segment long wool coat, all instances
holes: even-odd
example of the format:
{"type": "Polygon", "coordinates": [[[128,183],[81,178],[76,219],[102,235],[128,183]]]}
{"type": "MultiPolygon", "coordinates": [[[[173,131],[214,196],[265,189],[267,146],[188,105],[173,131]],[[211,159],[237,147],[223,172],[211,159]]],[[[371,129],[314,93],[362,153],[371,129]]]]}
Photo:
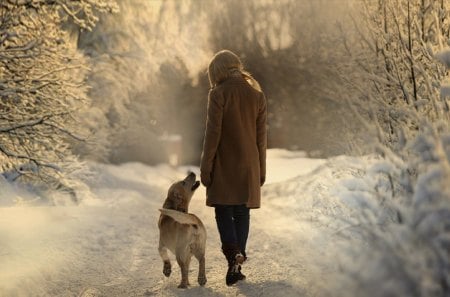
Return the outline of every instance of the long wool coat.
{"type": "Polygon", "coordinates": [[[260,188],[265,181],[266,167],[267,132],[266,125],[267,117],[266,100],[264,94],[250,86],[246,79],[239,75],[229,78],[214,88],[210,90],[208,98],[207,117],[206,128],[200,169],[202,184],[207,187],[207,197],[206,204],[211,207],[216,204],[227,205],[245,205],[250,208],[260,208],[260,188]]]}

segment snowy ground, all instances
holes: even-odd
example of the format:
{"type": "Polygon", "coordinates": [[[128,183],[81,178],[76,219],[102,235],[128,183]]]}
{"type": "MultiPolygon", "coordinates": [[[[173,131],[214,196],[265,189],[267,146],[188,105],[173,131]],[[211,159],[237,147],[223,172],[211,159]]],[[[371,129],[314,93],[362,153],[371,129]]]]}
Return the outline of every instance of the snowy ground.
{"type": "MultiPolygon", "coordinates": [[[[193,258],[190,273],[191,287],[186,290],[176,289],[180,278],[180,271],[174,260],[171,278],[165,278],[162,273],[162,262],[157,251],[158,235],[157,220],[167,189],[171,183],[184,177],[188,169],[198,172],[197,168],[182,168],[174,169],[166,165],[150,167],[135,162],[118,166],[93,164],[92,169],[98,174],[90,182],[92,198],[86,199],[78,206],[0,207],[0,296],[320,296],[320,285],[326,283],[328,274],[336,269],[335,265],[323,259],[330,259],[334,242],[333,234],[317,220],[317,213],[329,212],[336,197],[345,191],[342,181],[359,173],[365,166],[361,160],[348,157],[339,157],[328,160],[309,159],[300,153],[280,150],[270,150],[268,156],[267,183],[263,188],[262,208],[251,212],[251,229],[248,247],[249,262],[242,268],[248,279],[232,287],[226,287],[224,279],[226,264],[220,249],[220,244],[212,209],[204,206],[205,192],[203,186],[195,193],[190,206],[190,212],[197,214],[205,223],[208,233],[206,263],[207,285],[200,288],[196,282],[197,264],[193,258]]],[[[0,200],[9,200],[11,195],[20,195],[11,190],[0,193],[0,200]]]]}

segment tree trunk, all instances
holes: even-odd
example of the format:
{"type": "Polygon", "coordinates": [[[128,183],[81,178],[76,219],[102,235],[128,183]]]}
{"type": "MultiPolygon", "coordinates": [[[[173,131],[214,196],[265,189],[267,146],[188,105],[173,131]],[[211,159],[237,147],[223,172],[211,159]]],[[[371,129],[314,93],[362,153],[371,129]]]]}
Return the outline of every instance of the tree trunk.
{"type": "MultiPolygon", "coordinates": [[[[413,45],[411,31],[411,19],[410,4],[410,0],[408,0],[407,5],[407,15],[408,35],[408,41],[410,58],[410,62],[411,80],[413,85],[413,89],[414,101],[417,102],[418,98],[417,91],[417,87],[415,71],[414,66],[413,45]]],[[[415,104],[415,108],[417,109],[417,107],[415,104]]]]}

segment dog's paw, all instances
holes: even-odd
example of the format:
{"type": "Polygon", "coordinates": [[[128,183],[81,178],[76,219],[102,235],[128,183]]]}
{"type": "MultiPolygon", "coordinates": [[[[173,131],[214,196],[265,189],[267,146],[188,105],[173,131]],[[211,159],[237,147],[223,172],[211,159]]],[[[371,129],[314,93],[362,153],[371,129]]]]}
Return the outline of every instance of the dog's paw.
{"type": "Polygon", "coordinates": [[[170,262],[164,262],[163,273],[166,277],[169,277],[171,273],[171,266],[170,262]]]}
{"type": "Polygon", "coordinates": [[[183,282],[179,284],[178,287],[178,288],[183,289],[184,289],[188,288],[188,284],[187,283],[183,283],[183,282]]]}
{"type": "Polygon", "coordinates": [[[206,284],[207,280],[206,276],[199,276],[198,278],[198,282],[200,286],[204,286],[206,284]]]}

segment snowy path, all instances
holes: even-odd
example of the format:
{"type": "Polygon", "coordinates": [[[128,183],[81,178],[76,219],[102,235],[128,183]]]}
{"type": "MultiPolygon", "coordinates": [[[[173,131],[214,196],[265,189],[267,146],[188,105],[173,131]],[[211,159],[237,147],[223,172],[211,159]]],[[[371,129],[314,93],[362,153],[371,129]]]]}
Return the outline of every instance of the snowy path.
{"type": "Polygon", "coordinates": [[[80,206],[56,207],[0,208],[0,296],[215,296],[316,296],[314,284],[321,282],[329,268],[320,266],[316,260],[327,247],[326,241],[327,237],[317,226],[310,211],[320,196],[329,198],[331,189],[343,173],[338,161],[335,170],[324,161],[307,159],[297,155],[273,151],[268,165],[269,169],[268,183],[263,189],[263,208],[251,212],[251,231],[248,246],[249,261],[243,268],[248,280],[232,287],[225,286],[224,281],[226,266],[215,225],[213,209],[204,206],[204,188],[200,188],[193,197],[189,211],[196,214],[205,222],[208,234],[206,262],[207,284],[202,288],[196,283],[197,261],[192,260],[190,275],[191,287],[187,290],[176,289],[180,278],[179,268],[173,258],[173,270],[171,278],[165,278],[162,273],[162,262],[157,251],[158,233],[157,223],[158,211],[165,197],[168,186],[174,181],[183,177],[188,168],[174,169],[167,166],[150,167],[139,164],[125,164],[121,166],[94,165],[94,170],[99,171],[99,179],[92,181],[91,187],[96,198],[80,206]]]}

